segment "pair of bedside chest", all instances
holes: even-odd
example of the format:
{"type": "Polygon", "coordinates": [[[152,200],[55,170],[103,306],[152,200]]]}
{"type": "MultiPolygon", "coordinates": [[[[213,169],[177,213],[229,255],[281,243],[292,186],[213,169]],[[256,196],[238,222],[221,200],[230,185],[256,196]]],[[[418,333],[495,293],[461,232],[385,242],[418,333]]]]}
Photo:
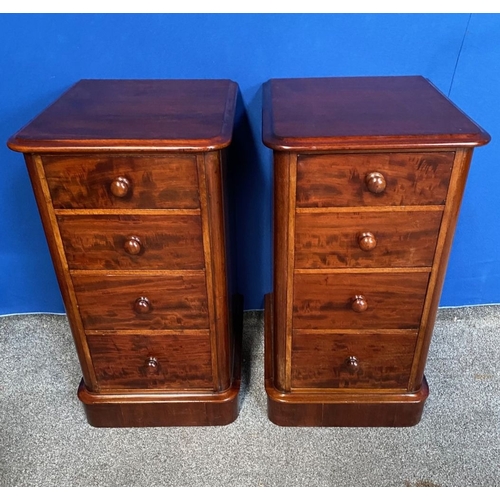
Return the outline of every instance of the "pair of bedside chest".
{"type": "MultiPolygon", "coordinates": [[[[234,229],[228,204],[227,155],[234,125],[237,85],[227,80],[82,80],[11,139],[8,147],[24,153],[84,376],[78,392],[92,426],[225,425],[238,416],[242,306],[232,271],[234,229]]],[[[264,85],[263,142],[274,151],[274,225],[273,292],[265,297],[265,367],[269,417],[275,424],[290,426],[405,426],[418,424],[428,392],[424,369],[453,234],[473,148],[488,142],[489,136],[422,77],[275,79],[264,85]]]]}

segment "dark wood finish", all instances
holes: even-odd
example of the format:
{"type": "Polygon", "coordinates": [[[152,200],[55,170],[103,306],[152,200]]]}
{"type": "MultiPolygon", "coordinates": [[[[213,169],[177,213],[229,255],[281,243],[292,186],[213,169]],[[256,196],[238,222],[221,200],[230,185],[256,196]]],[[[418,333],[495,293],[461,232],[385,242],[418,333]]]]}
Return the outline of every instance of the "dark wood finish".
{"type": "Polygon", "coordinates": [[[85,329],[117,330],[130,329],[148,329],[209,328],[207,297],[204,272],[193,275],[173,275],[165,274],[153,276],[147,275],[106,275],[94,274],[73,274],[73,283],[82,320],[85,329]],[[136,301],[142,298],[146,299],[150,304],[149,308],[137,306],[136,301]]]}
{"type": "Polygon", "coordinates": [[[412,267],[432,265],[442,215],[442,211],[428,211],[407,210],[395,212],[376,211],[378,212],[300,213],[296,214],[295,264],[296,268],[309,268],[313,269],[330,268],[375,267],[412,267]]]}
{"type": "Polygon", "coordinates": [[[370,150],[390,148],[401,148],[472,147],[486,144],[490,139],[489,135],[461,111],[426,79],[420,76],[401,77],[364,77],[273,79],[264,86],[263,140],[265,144],[274,150],[310,151],[315,150],[370,150]]]}
{"type": "Polygon", "coordinates": [[[213,387],[210,348],[210,337],[207,329],[204,335],[190,335],[186,334],[172,335],[96,335],[88,338],[90,350],[96,373],[97,380],[101,389],[175,389],[179,390],[194,389],[204,389],[209,390],[213,387]]]}
{"type": "Polygon", "coordinates": [[[239,399],[242,302],[236,292],[233,270],[228,263],[230,228],[227,222],[226,151],[231,139],[238,85],[228,80],[82,80],[8,141],[12,150],[24,152],[58,277],[84,377],[78,393],[90,424],[101,427],[185,425],[225,425],[237,418],[239,399]]]}
{"type": "Polygon", "coordinates": [[[98,208],[143,209],[199,209],[198,184],[195,155],[161,156],[120,156],[100,155],[60,156],[52,155],[42,157],[54,207],[58,209],[94,209],[98,208]]]}
{"type": "Polygon", "coordinates": [[[355,335],[331,333],[294,333],[292,355],[292,388],[324,388],[369,389],[375,387],[382,389],[398,388],[403,390],[407,387],[416,339],[416,332],[412,334],[378,334],[369,332],[355,335]]]}
{"type": "Polygon", "coordinates": [[[454,156],[454,152],[412,153],[399,153],[312,155],[299,155],[297,167],[297,207],[331,207],[432,205],[444,205],[454,156]],[[366,179],[375,173],[384,176],[384,189],[372,192],[366,179]]]}
{"type": "Polygon", "coordinates": [[[154,153],[164,151],[209,151],[227,147],[231,142],[237,91],[237,85],[229,80],[80,80],[55,102],[9,140],[9,148],[23,152],[90,152],[103,151],[107,152],[142,151],[154,153]]]}
{"type": "Polygon", "coordinates": [[[272,294],[266,294],[265,299],[265,384],[268,406],[268,416],[274,424],[284,426],[348,426],[352,427],[395,426],[414,426],[420,421],[428,393],[427,381],[423,379],[420,389],[415,392],[388,390],[384,392],[359,389],[355,391],[343,390],[327,390],[298,389],[286,392],[278,390],[274,381],[275,370],[273,352],[274,327],[273,314],[275,300],[272,294]]]}
{"type": "Polygon", "coordinates": [[[428,273],[393,273],[389,271],[383,273],[329,274],[296,274],[294,281],[293,326],[298,329],[318,328],[323,329],[393,328],[398,329],[415,328],[419,326],[429,277],[428,273]],[[360,307],[357,311],[353,305],[357,296],[362,296],[367,308],[360,307]]]}
{"type": "Polygon", "coordinates": [[[473,148],[488,143],[489,136],[422,77],[380,77],[372,78],[273,79],[264,86],[263,141],[274,150],[274,291],[266,299],[265,350],[269,418],[278,425],[303,426],[407,426],[419,423],[428,391],[424,370],[458,212],[473,148]]]}
{"type": "Polygon", "coordinates": [[[184,269],[188,270],[203,269],[205,264],[202,235],[201,218],[195,215],[94,215],[58,215],[58,221],[68,264],[71,269],[131,269],[167,269],[184,269]]]}

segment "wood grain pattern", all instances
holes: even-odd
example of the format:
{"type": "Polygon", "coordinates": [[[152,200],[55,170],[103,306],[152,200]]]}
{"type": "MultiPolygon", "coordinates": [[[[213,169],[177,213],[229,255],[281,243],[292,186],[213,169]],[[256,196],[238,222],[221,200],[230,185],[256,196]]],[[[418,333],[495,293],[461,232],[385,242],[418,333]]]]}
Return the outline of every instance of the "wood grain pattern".
{"type": "Polygon", "coordinates": [[[368,389],[406,388],[410,373],[416,339],[416,334],[379,334],[368,332],[354,336],[334,333],[328,334],[298,333],[294,330],[292,357],[292,388],[325,388],[368,389]],[[355,357],[358,365],[354,372],[350,370],[348,361],[351,356],[355,357]]]}
{"type": "Polygon", "coordinates": [[[432,265],[442,213],[435,211],[408,210],[394,213],[375,212],[327,213],[300,213],[296,214],[295,243],[295,268],[315,268],[316,269],[346,267],[415,267],[432,265]],[[360,236],[369,232],[374,240],[374,247],[367,250],[361,249],[360,236]]]}
{"type": "Polygon", "coordinates": [[[204,262],[201,221],[199,216],[176,215],[170,216],[98,215],[75,216],[71,215],[59,215],[57,219],[70,269],[119,269],[123,270],[134,269],[204,269],[204,262]],[[137,238],[139,250],[137,254],[132,254],[124,247],[131,237],[137,238]]]}
{"type": "Polygon", "coordinates": [[[274,349],[274,382],[279,390],[290,390],[290,361],[292,326],[293,288],[293,263],[295,219],[296,181],[296,158],[288,153],[281,152],[274,155],[274,220],[273,224],[274,286],[274,297],[276,301],[276,306],[274,310],[274,337],[273,341],[274,349]]]}
{"type": "Polygon", "coordinates": [[[425,273],[405,273],[403,280],[400,273],[372,274],[368,272],[352,274],[296,274],[294,281],[293,323],[294,329],[331,329],[380,328],[413,329],[419,326],[429,275],[425,273]],[[366,299],[368,306],[367,310],[360,313],[352,310],[352,299],[357,295],[363,295],[366,299]]]}
{"type": "Polygon", "coordinates": [[[75,345],[85,384],[93,390],[97,387],[96,377],[84,331],[82,321],[77,306],[76,298],[69,272],[60,234],[58,230],[56,218],[50,197],[41,159],[37,154],[25,154],[24,156],[47,241],[56,274],[75,345]]]}
{"type": "Polygon", "coordinates": [[[101,274],[80,274],[72,276],[80,312],[85,329],[93,330],[162,329],[175,329],[184,328],[204,329],[209,328],[207,297],[204,272],[197,275],[160,275],[156,276],[146,275],[139,279],[134,275],[112,275],[108,276],[101,274]],[[137,313],[134,308],[135,302],[139,297],[147,297],[151,304],[151,312],[143,314],[137,313]]]}
{"type": "Polygon", "coordinates": [[[473,147],[487,143],[491,137],[460,110],[443,94],[426,79],[420,76],[379,77],[305,78],[273,79],[264,84],[263,142],[273,150],[332,150],[402,148],[430,148],[440,146],[473,147]]]}
{"type": "Polygon", "coordinates": [[[203,336],[175,335],[157,335],[153,336],[135,335],[105,335],[88,337],[88,341],[100,389],[118,388],[127,389],[179,389],[212,388],[212,375],[209,337],[208,333],[203,336]],[[156,363],[155,367],[148,366],[149,359],[154,359],[156,363]]]}
{"type": "Polygon", "coordinates": [[[385,206],[424,205],[435,204],[444,205],[454,156],[454,152],[438,152],[434,153],[398,153],[307,155],[299,155],[297,169],[297,207],[358,206],[385,206]],[[366,176],[373,171],[383,174],[386,182],[386,187],[382,193],[370,193],[366,183],[366,176]]]}
{"type": "Polygon", "coordinates": [[[450,187],[450,191],[443,216],[442,226],[437,243],[435,259],[430,276],[428,291],[422,314],[420,331],[415,350],[415,355],[408,390],[417,390],[424,381],[424,370],[429,349],[447,267],[463,194],[473,153],[473,149],[459,149],[457,152],[450,187]]]}
{"type": "Polygon", "coordinates": [[[56,101],[11,138],[7,144],[15,151],[62,152],[104,152],[145,151],[154,154],[164,151],[209,151],[227,147],[231,141],[238,85],[232,81],[215,79],[169,80],[94,80],[80,80],[56,101]]]}
{"type": "Polygon", "coordinates": [[[197,170],[196,169],[196,157],[192,155],[151,156],[93,155],[67,156],[52,155],[43,157],[43,163],[54,207],[58,209],[113,208],[132,209],[161,209],[178,208],[191,209],[199,207],[197,170]],[[131,186],[124,197],[118,197],[111,192],[113,180],[121,177],[127,179],[131,186]]]}

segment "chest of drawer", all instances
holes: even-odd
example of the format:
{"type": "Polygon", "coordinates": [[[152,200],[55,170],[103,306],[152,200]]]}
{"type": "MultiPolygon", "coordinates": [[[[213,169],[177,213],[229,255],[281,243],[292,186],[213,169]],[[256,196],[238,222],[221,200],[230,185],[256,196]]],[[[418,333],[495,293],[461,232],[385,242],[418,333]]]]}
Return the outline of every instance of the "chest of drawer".
{"type": "Polygon", "coordinates": [[[357,389],[384,389],[405,388],[409,378],[416,339],[416,330],[413,332],[392,334],[367,332],[363,334],[315,333],[300,333],[294,332],[292,344],[292,388],[334,388],[357,389]]]}
{"type": "Polygon", "coordinates": [[[194,155],[148,156],[109,156],[89,155],[87,156],[46,156],[42,158],[45,173],[53,204],[56,209],[97,209],[101,208],[142,209],[199,208],[198,182],[196,158],[194,155]]]}
{"type": "Polygon", "coordinates": [[[201,217],[197,215],[58,215],[58,223],[66,256],[70,269],[132,270],[137,269],[151,270],[204,269],[203,243],[201,217]]]}
{"type": "Polygon", "coordinates": [[[99,427],[123,427],[209,425],[227,425],[238,416],[239,406],[241,334],[243,301],[237,289],[235,259],[228,254],[236,245],[228,189],[232,189],[230,153],[239,86],[229,80],[108,80],[80,80],[9,140],[9,147],[24,154],[75,343],[83,377],[78,392],[90,424],[99,427]]]}
{"type": "Polygon", "coordinates": [[[297,207],[383,206],[428,205],[445,205],[454,157],[454,152],[439,152],[437,153],[396,153],[299,155],[297,161],[297,207]]]}
{"type": "Polygon", "coordinates": [[[386,211],[364,212],[331,212],[297,213],[295,217],[295,267],[312,269],[361,267],[370,268],[432,266],[433,259],[442,215],[442,210],[421,211],[413,210],[390,212],[386,211]]]}
{"type": "Polygon", "coordinates": [[[489,136],[465,115],[424,77],[370,77],[271,79],[263,88],[263,143],[273,150],[273,292],[265,296],[265,335],[266,387],[269,417],[275,424],[289,426],[411,426],[419,422],[429,390],[423,374],[458,212],[474,147],[488,143],[489,136]]]}
{"type": "Polygon", "coordinates": [[[340,273],[322,274],[296,273],[294,277],[293,329],[340,329],[391,328],[400,329],[415,328],[419,326],[429,277],[428,273],[421,272],[401,273],[374,273],[340,273]]]}
{"type": "Polygon", "coordinates": [[[154,330],[199,329],[209,328],[207,294],[204,271],[195,274],[163,275],[143,275],[138,278],[136,274],[105,275],[79,274],[73,275],[73,283],[84,328],[88,330],[154,330]]]}
{"type": "Polygon", "coordinates": [[[212,377],[209,334],[207,330],[206,335],[163,335],[159,334],[151,335],[130,335],[126,334],[108,335],[94,335],[88,337],[90,351],[100,385],[104,389],[177,389],[212,388],[212,377]]]}

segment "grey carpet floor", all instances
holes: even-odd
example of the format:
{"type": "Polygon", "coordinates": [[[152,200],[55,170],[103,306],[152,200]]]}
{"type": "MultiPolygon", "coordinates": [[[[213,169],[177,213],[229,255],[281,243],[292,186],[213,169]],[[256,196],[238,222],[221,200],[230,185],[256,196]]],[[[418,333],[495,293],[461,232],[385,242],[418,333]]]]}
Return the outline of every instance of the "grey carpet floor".
{"type": "Polygon", "coordinates": [[[0,318],[0,486],[239,486],[243,487],[270,486],[344,486],[396,487],[413,486],[500,486],[500,306],[483,306],[470,308],[440,309],[426,370],[431,392],[421,422],[413,428],[283,428],[267,420],[265,391],[263,385],[263,316],[261,311],[247,311],[244,318],[244,369],[240,415],[234,423],[224,427],[190,427],[135,429],[96,429],[88,425],[76,394],[80,373],[66,317],[55,315],[25,315],[0,318]]]}

